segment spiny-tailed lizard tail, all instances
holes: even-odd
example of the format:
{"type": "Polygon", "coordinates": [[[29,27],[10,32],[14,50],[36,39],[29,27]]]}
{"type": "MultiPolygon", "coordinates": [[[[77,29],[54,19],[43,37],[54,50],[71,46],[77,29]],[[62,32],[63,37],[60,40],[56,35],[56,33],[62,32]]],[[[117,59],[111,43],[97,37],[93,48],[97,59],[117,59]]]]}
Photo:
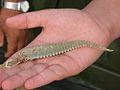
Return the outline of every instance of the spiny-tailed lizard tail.
{"type": "Polygon", "coordinates": [[[30,47],[26,47],[20,50],[14,54],[9,58],[8,59],[8,60],[1,65],[1,67],[8,68],[14,67],[15,66],[23,62],[30,61],[37,59],[40,59],[54,56],[65,53],[66,52],[79,48],[86,47],[92,48],[96,48],[96,49],[105,51],[112,52],[113,50],[108,49],[103,46],[100,45],[93,42],[82,40],[76,40],[74,41],[70,41],[66,42],[56,43],[44,44],[30,47]]]}

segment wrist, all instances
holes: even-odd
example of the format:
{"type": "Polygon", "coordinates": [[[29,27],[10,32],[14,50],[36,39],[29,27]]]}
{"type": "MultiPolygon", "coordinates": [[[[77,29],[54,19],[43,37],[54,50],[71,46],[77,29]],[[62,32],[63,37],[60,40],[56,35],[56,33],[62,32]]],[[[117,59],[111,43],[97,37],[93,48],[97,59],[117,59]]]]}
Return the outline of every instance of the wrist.
{"type": "Polygon", "coordinates": [[[120,0],[111,0],[111,2],[108,0],[94,0],[84,9],[82,10],[87,13],[96,23],[100,26],[102,30],[104,30],[105,33],[107,33],[107,36],[108,34],[111,40],[112,41],[120,37],[120,24],[119,26],[120,22],[119,20],[120,16],[119,9],[120,0]]]}

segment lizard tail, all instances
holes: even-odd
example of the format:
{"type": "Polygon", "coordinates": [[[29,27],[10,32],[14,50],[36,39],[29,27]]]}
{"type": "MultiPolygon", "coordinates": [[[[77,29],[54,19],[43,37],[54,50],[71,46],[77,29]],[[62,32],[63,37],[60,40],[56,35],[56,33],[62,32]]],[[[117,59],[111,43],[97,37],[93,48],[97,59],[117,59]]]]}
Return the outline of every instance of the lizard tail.
{"type": "Polygon", "coordinates": [[[97,48],[101,50],[109,52],[113,52],[114,50],[106,48],[106,47],[99,45],[95,45],[96,47],[97,48]]]}
{"type": "Polygon", "coordinates": [[[112,52],[115,50],[109,49],[106,48],[105,51],[112,52]]]}
{"type": "Polygon", "coordinates": [[[106,47],[100,45],[93,42],[87,41],[83,41],[85,40],[81,41],[81,43],[79,40],[79,45],[82,44],[80,45],[86,46],[91,48],[95,48],[101,50],[111,52],[115,51],[114,50],[106,48],[106,47]]]}
{"type": "Polygon", "coordinates": [[[106,48],[106,47],[98,45],[96,45],[95,48],[97,48],[97,49],[109,52],[113,52],[114,50],[106,48]]]}
{"type": "Polygon", "coordinates": [[[109,49],[101,45],[97,44],[93,42],[82,40],[80,40],[73,43],[78,43],[78,46],[81,47],[87,47],[94,48],[105,51],[112,52],[115,50],[109,49]]]}

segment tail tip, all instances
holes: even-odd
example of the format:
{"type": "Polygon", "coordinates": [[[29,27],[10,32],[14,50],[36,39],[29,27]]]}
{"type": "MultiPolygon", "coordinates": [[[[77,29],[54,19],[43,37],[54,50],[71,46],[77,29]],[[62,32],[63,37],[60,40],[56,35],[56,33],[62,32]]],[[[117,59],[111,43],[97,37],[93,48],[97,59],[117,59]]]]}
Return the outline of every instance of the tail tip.
{"type": "Polygon", "coordinates": [[[106,49],[105,51],[111,52],[115,51],[111,49],[106,49]]]}

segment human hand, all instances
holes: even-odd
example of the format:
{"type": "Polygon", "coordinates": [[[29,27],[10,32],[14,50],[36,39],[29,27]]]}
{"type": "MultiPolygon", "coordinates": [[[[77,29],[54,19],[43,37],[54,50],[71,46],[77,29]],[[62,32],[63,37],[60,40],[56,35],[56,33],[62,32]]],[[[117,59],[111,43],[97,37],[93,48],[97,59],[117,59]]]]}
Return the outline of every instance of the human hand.
{"type": "MultiPolygon", "coordinates": [[[[43,31],[42,32],[29,46],[41,44],[45,43],[49,43],[65,41],[78,40],[83,40],[92,41],[102,45],[107,46],[110,44],[111,40],[109,35],[109,31],[103,26],[99,26],[99,24],[94,21],[94,19],[89,16],[89,15],[82,11],[74,9],[48,9],[50,10],[45,10],[34,12],[29,13],[16,16],[7,20],[7,25],[12,27],[11,28],[23,29],[37,27],[43,27],[43,31]]],[[[35,60],[36,61],[29,62],[19,65],[14,68],[3,70],[1,68],[0,75],[0,84],[5,90],[10,89],[10,90],[20,86],[24,84],[24,85],[27,89],[31,89],[39,87],[45,85],[54,81],[63,79],[67,77],[75,75],[79,73],[95,62],[97,59],[102,53],[102,51],[90,48],[81,48],[76,50],[63,54],[65,55],[60,55],[55,57],[35,60]]]]}
{"type": "Polygon", "coordinates": [[[10,56],[18,50],[27,45],[28,44],[28,40],[30,36],[30,31],[24,30],[18,31],[20,30],[14,29],[13,29],[9,27],[5,24],[6,19],[9,17],[14,16],[18,14],[20,14],[20,12],[12,10],[5,9],[1,9],[0,12],[0,46],[3,46],[4,42],[4,39],[6,35],[8,45],[7,46],[7,51],[5,55],[5,57],[9,57],[10,56]]]}

